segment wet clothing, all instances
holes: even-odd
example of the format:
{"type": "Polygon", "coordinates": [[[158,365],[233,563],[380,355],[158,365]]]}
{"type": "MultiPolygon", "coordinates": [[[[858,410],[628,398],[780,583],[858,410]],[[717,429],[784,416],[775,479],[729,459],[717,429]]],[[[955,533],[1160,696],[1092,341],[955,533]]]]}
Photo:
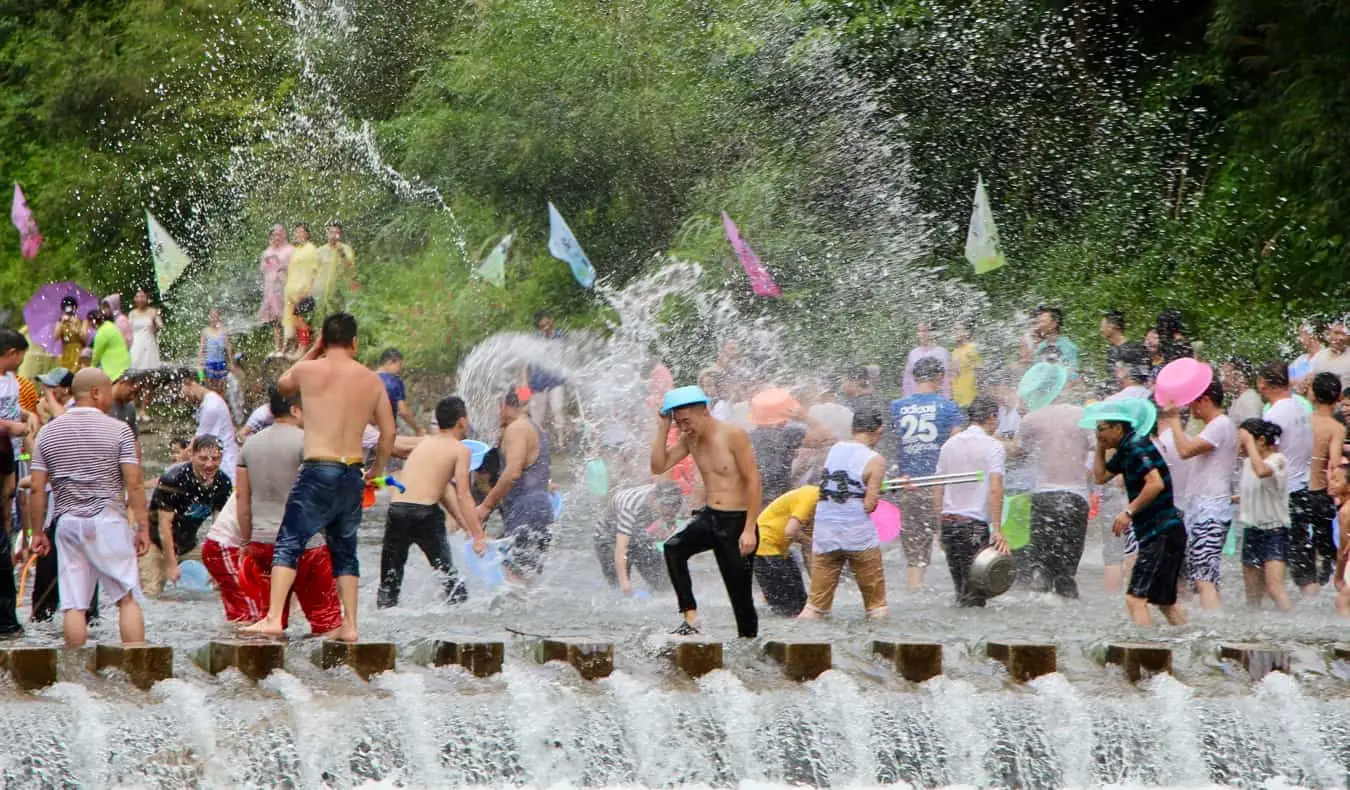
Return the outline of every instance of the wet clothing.
{"type": "MultiPolygon", "coordinates": [[[[173,512],[172,531],[175,555],[180,556],[188,553],[198,545],[198,534],[203,523],[214,515],[221,512],[231,495],[233,487],[230,480],[219,470],[211,481],[200,481],[189,462],[169,467],[161,477],[152,497],[149,510],[153,511],[173,512]]],[[[157,547],[163,548],[156,518],[150,531],[151,542],[157,547]]]]}
{"type": "Polygon", "coordinates": [[[669,586],[661,549],[665,542],[675,531],[675,524],[656,522],[649,501],[657,486],[653,484],[646,484],[619,491],[611,500],[594,529],[593,542],[603,574],[612,588],[620,583],[614,553],[617,536],[622,535],[629,537],[627,554],[629,571],[637,570],[652,588],[664,588],[669,586]]]}
{"type": "MultiPolygon", "coordinates": [[[[282,629],[287,628],[292,599],[298,602],[310,625],[312,634],[319,635],[336,629],[342,625],[342,612],[335,581],[329,548],[325,545],[303,550],[296,564],[296,576],[282,613],[282,629]]],[[[274,548],[273,544],[249,543],[243,550],[241,559],[247,591],[263,612],[267,611],[270,595],[271,569],[274,565],[274,548]]]]}
{"type": "Polygon", "coordinates": [[[893,401],[889,407],[891,434],[894,438],[893,459],[901,475],[908,476],[930,475],[935,472],[941,447],[965,420],[956,402],[935,393],[918,393],[893,401]]]}
{"type": "Polygon", "coordinates": [[[813,554],[811,584],[808,606],[815,613],[826,616],[831,612],[834,598],[843,569],[846,565],[852,573],[862,595],[864,609],[868,616],[875,617],[884,615],[887,611],[884,569],[881,550],[878,545],[861,551],[839,550],[813,554]]]}
{"type": "Polygon", "coordinates": [[[1315,491],[1305,489],[1289,494],[1290,532],[1289,561],[1290,577],[1297,586],[1324,585],[1331,581],[1337,564],[1337,552],[1332,531],[1332,523],[1336,515],[1336,507],[1332,498],[1325,490],[1315,491]]]}
{"type": "Polygon", "coordinates": [[[128,595],[140,596],[140,576],[133,531],[124,512],[110,503],[105,510],[94,516],[88,517],[67,513],[57,518],[55,535],[60,548],[58,559],[58,592],[61,610],[87,611],[92,603],[96,587],[100,585],[115,603],[128,595]]]}
{"type": "Polygon", "coordinates": [[[699,553],[712,550],[734,611],[739,636],[753,638],[758,634],[758,621],[752,589],[753,581],[754,555],[741,557],[739,539],[745,527],[746,511],[721,511],[705,506],[686,527],[666,541],[664,552],[668,573],[676,592],[680,613],[697,609],[688,567],[689,559],[699,553]]]}
{"type": "Polygon", "coordinates": [[[127,342],[122,332],[113,321],[104,321],[98,328],[93,342],[91,364],[100,368],[114,381],[131,366],[131,358],[127,342]]]}
{"type": "Polygon", "coordinates": [[[241,548],[224,545],[217,541],[209,539],[202,544],[201,561],[215,583],[220,595],[227,622],[251,623],[262,619],[266,614],[266,602],[261,603],[247,593],[241,561],[241,548]]]}
{"type": "Polygon", "coordinates": [[[405,385],[401,377],[395,374],[381,371],[377,374],[381,380],[396,418],[399,413],[399,404],[407,400],[405,385]]]}
{"type": "Polygon", "coordinates": [[[513,539],[504,564],[516,573],[538,573],[542,571],[544,557],[551,542],[553,515],[552,500],[549,488],[551,456],[548,435],[531,422],[539,437],[539,448],[536,460],[524,468],[521,475],[500,502],[504,526],[504,537],[513,539]]]}
{"type": "MultiPolygon", "coordinates": [[[[561,376],[557,371],[539,366],[531,365],[527,368],[528,386],[533,393],[541,393],[562,386],[566,381],[565,377],[561,376]]],[[[551,335],[545,335],[537,330],[533,335],[539,339],[549,341],[560,341],[564,336],[563,331],[555,329],[551,335]]]]}
{"type": "Polygon", "coordinates": [[[934,540],[937,530],[938,513],[930,489],[917,489],[912,491],[901,490],[894,495],[891,501],[897,504],[903,515],[903,529],[900,534],[900,541],[908,568],[926,568],[930,564],[934,540]]]}
{"type": "Polygon", "coordinates": [[[1178,583],[1185,560],[1187,536],[1183,524],[1175,523],[1158,532],[1152,533],[1149,538],[1140,540],[1139,548],[1127,590],[1129,596],[1146,599],[1148,603],[1159,606],[1171,606],[1176,604],[1178,596],[1178,583]]]}
{"type": "Polygon", "coordinates": [[[789,521],[795,517],[801,524],[803,535],[809,540],[813,535],[815,514],[820,498],[820,486],[803,486],[786,493],[772,501],[769,505],[760,511],[757,521],[759,540],[756,557],[784,557],[789,555],[790,545],[786,532],[789,521]]]}
{"type": "Polygon", "coordinates": [[[381,573],[377,604],[379,608],[397,606],[410,546],[415,544],[421,549],[431,567],[444,576],[443,586],[446,599],[453,604],[467,600],[468,594],[453,564],[446,526],[446,515],[440,506],[405,502],[395,502],[389,505],[381,555],[381,573]]]}
{"type": "Polygon", "coordinates": [[[1186,578],[1193,582],[1207,582],[1216,584],[1220,583],[1222,552],[1230,527],[1230,521],[1204,520],[1191,523],[1188,530],[1185,570],[1186,578]]]}
{"type": "Polygon", "coordinates": [[[800,423],[788,423],[783,425],[754,427],[748,434],[760,474],[762,492],[761,505],[766,505],[792,488],[793,481],[791,473],[793,462],[807,433],[807,427],[800,423]]]}
{"type": "Polygon", "coordinates": [[[228,335],[222,330],[218,332],[212,332],[208,330],[204,335],[204,371],[208,379],[215,380],[221,380],[226,378],[228,374],[228,335]]]}
{"type": "Polygon", "coordinates": [[[1290,551],[1290,530],[1286,527],[1266,529],[1249,526],[1244,528],[1241,559],[1243,566],[1249,568],[1261,568],[1267,562],[1288,562],[1290,551]]]}
{"type": "Polygon", "coordinates": [[[866,465],[879,455],[873,449],[859,442],[849,441],[835,444],[826,457],[820,488],[820,500],[817,505],[813,532],[812,549],[815,554],[839,551],[858,552],[879,546],[879,537],[864,506],[865,486],[863,478],[866,465]]]}
{"type": "MultiPolygon", "coordinates": [[[[1132,525],[1135,536],[1141,546],[1154,536],[1162,534],[1174,526],[1183,527],[1181,513],[1173,504],[1173,488],[1171,474],[1161,453],[1149,436],[1140,436],[1130,432],[1125,435],[1115,453],[1105,463],[1106,471],[1122,476],[1129,501],[1133,501],[1140,495],[1149,472],[1157,470],[1164,484],[1163,490],[1146,506],[1132,515],[1132,525]]],[[[1180,551],[1184,554],[1184,540],[1180,551]]]]}
{"type": "Polygon", "coordinates": [[[296,569],[307,544],[320,531],[324,532],[331,559],[333,576],[359,576],[359,563],[357,555],[357,536],[361,521],[361,507],[365,485],[361,465],[330,461],[306,460],[301,466],[288,499],[275,545],[272,565],[296,569]]]}
{"type": "Polygon", "coordinates": [[[990,545],[990,531],[988,522],[945,513],[942,517],[940,538],[957,598],[957,605],[961,607],[984,607],[988,597],[968,587],[970,572],[975,557],[986,547],[990,545]]]}
{"type": "Polygon", "coordinates": [[[754,575],[771,610],[779,616],[792,617],[800,613],[807,603],[808,595],[802,576],[802,571],[795,557],[790,554],[777,556],[756,556],[754,567],[754,575]]]}
{"type": "Polygon", "coordinates": [[[1062,597],[1073,599],[1078,597],[1076,574],[1084,549],[1089,509],[1089,503],[1085,497],[1077,493],[1066,491],[1050,491],[1031,494],[1030,539],[1025,550],[1018,555],[1019,575],[1024,572],[1029,576],[1031,589],[1040,592],[1052,592],[1062,597]]]}

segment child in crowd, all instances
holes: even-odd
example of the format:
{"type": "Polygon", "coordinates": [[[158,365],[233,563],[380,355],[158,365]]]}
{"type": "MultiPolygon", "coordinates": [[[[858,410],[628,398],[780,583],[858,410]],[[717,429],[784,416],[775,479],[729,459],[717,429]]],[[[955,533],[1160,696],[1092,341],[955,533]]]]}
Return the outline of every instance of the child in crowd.
{"type": "Polygon", "coordinates": [[[219,394],[224,395],[229,374],[229,361],[233,355],[231,343],[228,334],[222,326],[219,309],[213,308],[208,312],[208,324],[201,334],[201,342],[199,347],[198,368],[204,372],[206,385],[219,394]]]}
{"type": "Polygon", "coordinates": [[[1282,430],[1278,425],[1255,418],[1244,420],[1239,429],[1240,454],[1244,459],[1239,485],[1239,522],[1243,532],[1242,560],[1247,601],[1250,607],[1259,608],[1263,597],[1268,595],[1282,612],[1292,607],[1284,585],[1290,545],[1290,512],[1286,485],[1288,460],[1275,449],[1282,430]]]}
{"type": "Polygon", "coordinates": [[[294,325],[298,347],[296,353],[297,357],[304,354],[311,344],[312,336],[312,328],[309,320],[315,309],[315,300],[311,297],[306,297],[297,302],[294,309],[294,325]]]}
{"type": "Polygon", "coordinates": [[[800,615],[804,619],[815,619],[830,613],[840,577],[845,565],[849,566],[862,593],[864,608],[869,619],[887,615],[884,568],[878,535],[870,517],[878,502],[885,471],[885,459],[873,449],[882,436],[884,420],[881,410],[863,407],[853,415],[851,441],[835,443],[827,456],[820,486],[820,498],[815,513],[810,596],[800,615]]]}
{"type": "Polygon", "coordinates": [[[1337,591],[1335,606],[1337,614],[1343,617],[1350,617],[1350,473],[1343,464],[1332,470],[1329,477],[1329,489],[1331,494],[1336,497],[1341,504],[1338,512],[1339,546],[1334,584],[1337,591]]]}

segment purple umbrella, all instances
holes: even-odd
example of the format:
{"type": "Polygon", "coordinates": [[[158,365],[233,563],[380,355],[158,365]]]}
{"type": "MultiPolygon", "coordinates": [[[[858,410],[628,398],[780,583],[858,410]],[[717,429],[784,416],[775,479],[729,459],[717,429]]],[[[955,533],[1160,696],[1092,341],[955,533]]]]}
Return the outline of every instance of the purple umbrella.
{"type": "Polygon", "coordinates": [[[55,330],[62,313],[62,299],[72,295],[77,301],[77,315],[81,320],[91,311],[99,308],[98,298],[74,282],[56,282],[41,286],[25,306],[23,312],[30,341],[39,345],[49,353],[60,356],[63,344],[56,336],[55,330]]]}

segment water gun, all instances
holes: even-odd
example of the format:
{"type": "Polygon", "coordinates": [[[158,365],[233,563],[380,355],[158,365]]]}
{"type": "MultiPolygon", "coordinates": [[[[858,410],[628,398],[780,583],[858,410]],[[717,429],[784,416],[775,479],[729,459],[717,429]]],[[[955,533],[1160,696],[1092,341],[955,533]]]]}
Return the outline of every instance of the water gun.
{"type": "Polygon", "coordinates": [[[406,492],[406,487],[389,474],[381,477],[373,478],[367,482],[363,493],[362,508],[369,508],[375,504],[375,490],[388,487],[393,487],[400,493],[406,492]]]}

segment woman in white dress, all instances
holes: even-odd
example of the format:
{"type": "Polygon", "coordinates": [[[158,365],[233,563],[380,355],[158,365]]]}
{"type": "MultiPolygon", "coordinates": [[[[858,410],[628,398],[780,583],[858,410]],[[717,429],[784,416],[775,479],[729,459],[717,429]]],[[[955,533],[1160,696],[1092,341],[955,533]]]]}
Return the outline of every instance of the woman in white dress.
{"type": "Polygon", "coordinates": [[[131,370],[147,370],[160,368],[161,362],[156,333],[163,329],[163,321],[157,308],[150,306],[148,294],[144,289],[139,289],[134,296],[134,306],[129,315],[132,332],[132,343],[130,348],[131,370]]]}

